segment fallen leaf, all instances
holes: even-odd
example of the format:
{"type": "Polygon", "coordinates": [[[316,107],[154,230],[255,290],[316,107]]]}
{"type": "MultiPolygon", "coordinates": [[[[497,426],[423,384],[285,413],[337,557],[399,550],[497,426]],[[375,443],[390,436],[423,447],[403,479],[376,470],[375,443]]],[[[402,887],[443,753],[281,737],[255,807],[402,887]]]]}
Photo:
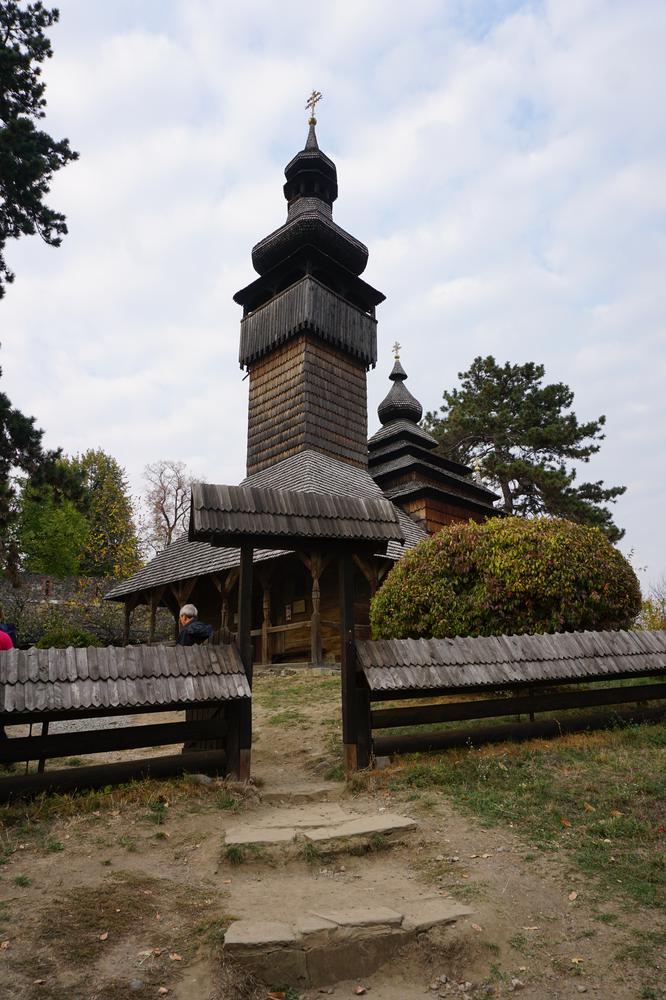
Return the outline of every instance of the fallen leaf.
{"type": "Polygon", "coordinates": [[[169,953],[169,959],[172,961],[176,962],[180,962],[183,960],[181,955],[177,953],[173,952],[174,953],[169,953]]]}
{"type": "Polygon", "coordinates": [[[473,854],[469,856],[470,858],[471,859],[475,859],[479,857],[479,855],[477,854],[473,854]]]}
{"type": "Polygon", "coordinates": [[[364,986],[359,985],[355,987],[354,992],[357,995],[362,995],[366,994],[367,990],[364,986]]]}
{"type": "Polygon", "coordinates": [[[104,931],[106,932],[102,932],[99,936],[99,940],[101,941],[105,941],[107,940],[109,936],[109,931],[104,931]]]}
{"type": "Polygon", "coordinates": [[[33,981],[34,986],[35,985],[43,985],[46,981],[47,980],[41,979],[37,979],[33,981]]]}
{"type": "Polygon", "coordinates": [[[487,859],[492,858],[493,855],[489,853],[484,853],[482,856],[483,859],[487,859]]]}
{"type": "Polygon", "coordinates": [[[617,818],[621,817],[624,815],[621,811],[617,810],[612,810],[610,814],[612,817],[617,818]]]}
{"type": "Polygon", "coordinates": [[[578,895],[577,891],[573,891],[569,893],[568,897],[569,901],[573,901],[577,899],[578,895]]]}
{"type": "Polygon", "coordinates": [[[158,994],[162,996],[163,996],[167,995],[170,991],[167,987],[161,986],[158,990],[158,994]]]}
{"type": "Polygon", "coordinates": [[[580,956],[576,956],[571,959],[572,964],[579,965],[585,960],[580,956]]]}
{"type": "Polygon", "coordinates": [[[148,896],[153,894],[152,890],[145,889],[141,891],[143,894],[148,896]]]}
{"type": "Polygon", "coordinates": [[[482,928],[479,924],[475,923],[471,923],[471,928],[477,932],[481,932],[482,928]]]}
{"type": "Polygon", "coordinates": [[[157,912],[156,911],[155,918],[157,921],[161,921],[161,913],[157,912]]]}
{"type": "Polygon", "coordinates": [[[538,924],[533,926],[523,926],[523,930],[531,931],[540,929],[539,928],[538,924]]]}
{"type": "Polygon", "coordinates": [[[232,883],[232,880],[230,879],[225,879],[227,880],[223,880],[222,884],[224,885],[228,885],[232,883]]]}
{"type": "Polygon", "coordinates": [[[567,818],[563,817],[560,818],[561,825],[567,828],[571,827],[571,823],[567,818]]]}
{"type": "Polygon", "coordinates": [[[152,954],[159,956],[162,954],[163,949],[160,947],[154,947],[156,948],[152,949],[152,954]]]}
{"type": "Polygon", "coordinates": [[[267,1000],[284,1000],[286,995],[284,991],[272,991],[267,993],[267,1000]]]}
{"type": "Polygon", "coordinates": [[[589,813],[597,812],[594,806],[587,802],[584,802],[584,810],[589,813]]]}
{"type": "Polygon", "coordinates": [[[10,946],[10,940],[6,940],[1,943],[0,944],[0,950],[7,950],[10,946]]]}

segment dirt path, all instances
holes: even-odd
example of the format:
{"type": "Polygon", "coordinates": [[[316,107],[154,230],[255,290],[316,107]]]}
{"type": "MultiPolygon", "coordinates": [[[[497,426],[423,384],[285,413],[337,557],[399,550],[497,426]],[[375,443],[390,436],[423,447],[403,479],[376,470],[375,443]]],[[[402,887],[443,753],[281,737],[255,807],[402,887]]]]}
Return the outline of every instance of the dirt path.
{"type": "MultiPolygon", "coordinates": [[[[237,818],[233,790],[205,782],[183,784],[149,786],[105,804],[2,833],[5,863],[0,870],[0,999],[14,1000],[116,1000],[168,996],[176,1000],[265,998],[266,990],[243,992],[241,985],[220,986],[219,946],[228,920],[253,914],[270,918],[310,903],[343,904],[360,890],[385,901],[423,892],[466,902],[475,912],[471,918],[416,941],[373,975],[302,993],[302,997],[349,997],[362,984],[374,1000],[416,1000],[422,996],[473,998],[519,994],[531,1000],[562,1000],[586,993],[607,1000],[663,1000],[666,958],[648,946],[650,935],[666,928],[656,913],[623,904],[621,895],[608,900],[560,855],[529,850],[509,829],[487,829],[455,812],[443,798],[390,791],[349,793],[338,786],[339,804],[358,813],[397,812],[415,817],[419,826],[396,846],[359,856],[339,855],[316,861],[296,857],[286,863],[259,856],[234,866],[224,854],[223,830],[237,818]]],[[[320,785],[336,766],[334,746],[337,706],[333,678],[256,680],[254,771],[263,795],[288,803],[323,794],[320,785]]],[[[252,795],[240,815],[259,820],[277,806],[252,795]]]]}

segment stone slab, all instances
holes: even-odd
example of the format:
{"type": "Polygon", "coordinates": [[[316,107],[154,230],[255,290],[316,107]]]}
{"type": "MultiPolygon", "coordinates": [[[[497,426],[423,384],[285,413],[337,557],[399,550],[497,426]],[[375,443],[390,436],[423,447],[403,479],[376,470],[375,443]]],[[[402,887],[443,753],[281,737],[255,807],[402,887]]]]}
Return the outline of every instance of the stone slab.
{"type": "Polygon", "coordinates": [[[379,925],[386,926],[400,926],[404,916],[398,912],[383,906],[367,906],[365,907],[352,907],[342,910],[323,910],[313,911],[314,915],[342,927],[367,927],[379,925]]]}
{"type": "Polygon", "coordinates": [[[225,934],[224,943],[225,950],[234,952],[243,950],[254,949],[260,950],[293,945],[297,942],[298,937],[294,929],[289,924],[279,921],[239,920],[231,923],[225,934]]]}
{"type": "Polygon", "coordinates": [[[225,844],[230,845],[257,844],[269,845],[292,842],[296,835],[296,828],[274,828],[247,827],[238,828],[233,831],[228,831],[225,836],[225,844]]]}
{"type": "Polygon", "coordinates": [[[411,818],[389,813],[375,816],[361,816],[349,819],[341,823],[323,826],[303,831],[306,839],[316,843],[345,838],[362,836],[383,835],[395,832],[412,830],[417,827],[416,822],[411,818]]]}
{"type": "Polygon", "coordinates": [[[407,932],[418,932],[425,931],[435,926],[452,923],[461,918],[471,915],[473,910],[450,899],[427,899],[415,901],[404,906],[402,927],[407,932]]]}
{"type": "MultiPolygon", "coordinates": [[[[316,914],[306,913],[298,918],[296,922],[296,931],[305,938],[312,935],[317,935],[335,930],[337,924],[316,914]]],[[[306,939],[305,943],[308,943],[306,939]]]]}
{"type": "Polygon", "coordinates": [[[333,800],[341,796],[345,787],[342,783],[323,782],[305,785],[301,787],[274,787],[267,791],[262,790],[261,801],[267,804],[283,803],[293,805],[300,803],[310,803],[333,800]]]}

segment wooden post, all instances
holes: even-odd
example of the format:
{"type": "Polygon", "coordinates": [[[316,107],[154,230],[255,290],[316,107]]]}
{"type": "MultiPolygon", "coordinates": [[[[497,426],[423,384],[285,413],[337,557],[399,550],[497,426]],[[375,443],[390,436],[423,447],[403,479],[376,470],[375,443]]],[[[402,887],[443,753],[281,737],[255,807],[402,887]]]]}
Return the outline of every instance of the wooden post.
{"type": "Polygon", "coordinates": [[[270,664],[271,660],[270,637],[271,617],[271,595],[269,581],[263,581],[262,616],[262,662],[265,664],[270,664]]]}
{"type": "MultiPolygon", "coordinates": [[[[253,552],[252,543],[243,543],[240,552],[240,571],[238,605],[238,647],[250,689],[252,688],[252,676],[253,672],[251,626],[252,600],[253,552]]],[[[252,702],[242,701],[240,709],[239,764],[239,777],[243,780],[249,779],[251,771],[252,721],[252,702]]]]}
{"type": "Polygon", "coordinates": [[[356,701],[356,673],[354,627],[353,559],[350,553],[344,552],[340,558],[339,569],[340,615],[342,721],[345,769],[348,776],[358,768],[356,701]]]}
{"type": "MultiPolygon", "coordinates": [[[[44,773],[45,768],[45,764],[46,758],[41,757],[38,761],[37,773],[40,774],[44,773]]],[[[44,737],[48,735],[49,723],[47,719],[42,725],[41,735],[44,737]]]]}
{"type": "Polygon", "coordinates": [[[124,602],[124,614],[123,637],[123,645],[128,645],[129,640],[131,613],[133,609],[129,599],[124,602]]]}
{"type": "Polygon", "coordinates": [[[322,661],[322,645],[320,603],[320,578],[322,570],[321,555],[315,554],[310,561],[310,570],[312,578],[312,590],[311,594],[312,606],[311,629],[311,665],[320,665],[322,661]]]}

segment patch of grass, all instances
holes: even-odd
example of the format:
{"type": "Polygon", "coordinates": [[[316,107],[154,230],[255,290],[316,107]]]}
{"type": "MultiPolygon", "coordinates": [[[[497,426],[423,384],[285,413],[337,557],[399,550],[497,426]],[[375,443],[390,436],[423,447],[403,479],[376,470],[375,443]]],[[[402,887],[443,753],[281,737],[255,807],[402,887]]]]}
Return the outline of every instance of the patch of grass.
{"type": "Polygon", "coordinates": [[[309,864],[315,865],[316,864],[321,864],[322,860],[322,853],[319,847],[310,841],[305,841],[302,845],[301,849],[304,860],[309,864]]]}
{"type": "Polygon", "coordinates": [[[20,887],[28,887],[32,885],[32,881],[26,874],[20,874],[14,877],[14,884],[20,887]]]}
{"type": "Polygon", "coordinates": [[[301,674],[290,677],[256,676],[253,688],[253,698],[258,705],[267,710],[277,712],[297,706],[308,705],[331,705],[332,710],[338,710],[337,697],[340,690],[340,678],[336,676],[325,676],[309,675],[304,678],[301,674]]]}
{"type": "Polygon", "coordinates": [[[45,849],[50,852],[60,852],[64,850],[64,846],[62,842],[53,838],[51,838],[46,841],[45,845],[45,849]]]}
{"type": "Polygon", "coordinates": [[[643,931],[633,930],[633,943],[625,946],[616,954],[616,960],[620,962],[628,961],[642,968],[659,968],[661,963],[661,952],[666,944],[666,931],[643,931]]]}
{"type": "Polygon", "coordinates": [[[607,924],[613,924],[617,923],[618,919],[617,914],[610,912],[599,912],[594,914],[593,915],[595,920],[607,924]]]}
{"type": "Polygon", "coordinates": [[[371,852],[381,852],[389,849],[389,841],[382,833],[375,833],[370,837],[369,846],[371,852]]]}
{"type": "Polygon", "coordinates": [[[224,849],[224,857],[227,862],[233,865],[241,865],[245,860],[245,852],[242,845],[236,844],[227,844],[224,849]]]}
{"type": "Polygon", "coordinates": [[[412,755],[404,759],[400,768],[372,774],[374,786],[385,784],[397,791],[447,795],[463,812],[477,816],[484,825],[508,825],[537,849],[564,851],[581,870],[597,880],[602,889],[627,896],[642,905],[666,909],[666,768],[662,765],[666,740],[666,722],[653,725],[619,725],[611,730],[572,734],[555,740],[448,751],[441,755],[412,755]]]}
{"type": "Polygon", "coordinates": [[[84,766],[84,762],[81,758],[77,757],[72,757],[64,760],[64,765],[70,767],[79,767],[84,766]]]}
{"type": "Polygon", "coordinates": [[[118,842],[119,845],[129,852],[136,852],[136,841],[131,837],[127,835],[123,835],[119,837],[118,842]]]}
{"type": "Polygon", "coordinates": [[[167,813],[168,804],[164,798],[160,797],[153,802],[149,803],[149,809],[148,818],[157,825],[162,825],[165,821],[167,813]]]}
{"type": "Polygon", "coordinates": [[[308,717],[296,709],[287,709],[268,718],[268,724],[274,726],[283,726],[288,727],[297,726],[301,726],[308,723],[308,717]]]}
{"type": "Polygon", "coordinates": [[[222,789],[217,795],[215,799],[215,805],[220,809],[233,812],[238,812],[240,808],[240,800],[229,791],[226,789],[222,789]]]}

